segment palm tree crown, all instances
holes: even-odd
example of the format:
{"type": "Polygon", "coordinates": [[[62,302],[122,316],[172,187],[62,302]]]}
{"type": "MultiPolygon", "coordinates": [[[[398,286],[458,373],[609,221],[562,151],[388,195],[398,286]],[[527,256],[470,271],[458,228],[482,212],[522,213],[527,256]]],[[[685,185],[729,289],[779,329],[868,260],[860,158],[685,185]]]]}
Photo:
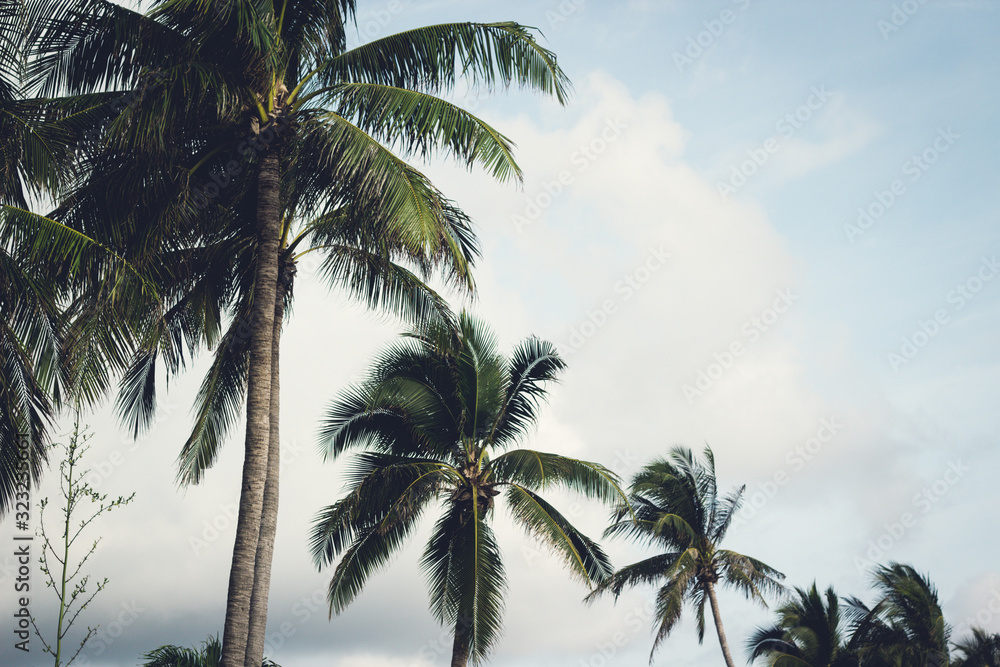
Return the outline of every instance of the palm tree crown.
{"type": "Polygon", "coordinates": [[[476,319],[462,313],[456,329],[433,324],[413,331],[377,359],[366,381],[344,392],[329,408],[320,437],[327,454],[334,457],[350,449],[361,449],[349,474],[348,495],[317,514],[311,541],[312,553],[320,566],[339,560],[329,587],[330,612],[339,613],[355,598],[371,573],[383,566],[412,530],[422,512],[437,502],[441,512],[420,560],[430,589],[431,608],[438,621],[455,629],[452,665],[483,660],[499,637],[506,580],[500,549],[488,522],[501,492],[514,521],[561,556],[573,574],[586,583],[602,583],[611,572],[609,561],[600,547],[575,528],[537,492],[558,485],[609,502],[624,500],[615,475],[599,464],[514,447],[536,420],[541,400],[564,363],[551,344],[531,337],[518,345],[509,359],[500,354],[490,331],[476,319]]]}
{"type": "Polygon", "coordinates": [[[858,662],[847,650],[839,600],[833,588],[829,588],[821,596],[814,582],[810,589],[795,588],[793,597],[777,609],[778,621],[771,627],[759,628],[748,641],[749,661],[761,659],[769,667],[853,667],[858,662]]]}
{"type": "Polygon", "coordinates": [[[722,499],[718,496],[713,452],[706,446],[704,463],[695,459],[690,449],[675,446],[667,459],[655,459],[633,477],[627,502],[616,510],[612,524],[605,532],[606,536],[624,535],[665,550],[660,554],[620,569],[588,597],[589,601],[609,591],[617,598],[626,587],[663,582],[656,596],[656,614],[659,624],[651,656],[680,619],[684,602],[689,601],[695,606],[699,640],[703,640],[705,629],[705,603],[710,603],[723,652],[729,666],[734,667],[719,614],[714,585],[720,583],[733,587],[764,604],[764,593],[781,591],[783,575],[762,561],[719,547],[742,500],[743,486],[722,499]]]}
{"type": "Polygon", "coordinates": [[[962,640],[955,643],[956,655],[950,663],[955,667],[1000,667],[1000,634],[995,633],[991,634],[979,628],[971,628],[971,635],[962,640]]]}
{"type": "Polygon", "coordinates": [[[948,664],[951,627],[945,622],[936,590],[928,577],[920,573],[911,565],[892,562],[887,565],[876,568],[873,575],[875,588],[879,595],[878,600],[871,608],[853,596],[847,602],[853,631],[849,647],[857,653],[862,665],[896,667],[937,667],[948,664]]]}
{"type": "MultiPolygon", "coordinates": [[[[222,647],[221,643],[217,636],[210,636],[203,644],[200,650],[181,647],[173,645],[162,646],[147,653],[143,657],[144,661],[140,667],[219,667],[221,663],[222,647]]],[[[260,667],[281,667],[271,660],[263,659],[260,667]]]]}

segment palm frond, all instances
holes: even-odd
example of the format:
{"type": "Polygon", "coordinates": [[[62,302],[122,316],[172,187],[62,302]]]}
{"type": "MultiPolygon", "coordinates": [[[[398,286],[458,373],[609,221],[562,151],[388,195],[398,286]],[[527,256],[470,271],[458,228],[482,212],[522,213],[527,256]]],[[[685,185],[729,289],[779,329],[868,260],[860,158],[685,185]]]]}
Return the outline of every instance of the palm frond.
{"type": "Polygon", "coordinates": [[[372,240],[378,239],[380,245],[393,248],[394,259],[405,259],[415,265],[424,277],[438,266],[455,285],[469,285],[469,268],[477,253],[467,218],[432,185],[427,178],[344,117],[329,112],[320,118],[303,122],[297,140],[295,157],[296,189],[289,205],[305,214],[323,214],[338,210],[350,220],[358,216],[374,225],[372,240]]]}
{"type": "Polygon", "coordinates": [[[322,510],[316,517],[310,539],[310,550],[318,567],[330,564],[339,554],[348,550],[365,529],[373,526],[382,531],[400,522],[410,525],[453,472],[448,466],[437,461],[371,453],[357,455],[348,494],[336,503],[322,510]]]}
{"type": "Polygon", "coordinates": [[[382,255],[367,251],[354,245],[323,245],[323,258],[319,271],[330,284],[339,286],[370,309],[387,312],[410,322],[421,322],[436,321],[446,324],[453,323],[454,317],[445,299],[413,273],[382,255]]]}
{"type": "Polygon", "coordinates": [[[201,481],[206,470],[214,464],[223,443],[242,412],[246,394],[250,359],[249,340],[253,323],[251,313],[252,304],[244,300],[214,353],[212,365],[203,380],[195,400],[196,417],[194,426],[178,457],[177,481],[182,484],[196,484],[201,481]]]}
{"type": "MultiPolygon", "coordinates": [[[[658,623],[650,658],[651,663],[656,650],[669,634],[680,619],[684,603],[689,594],[696,589],[697,573],[697,554],[689,549],[679,554],[668,570],[665,578],[666,582],[657,592],[655,603],[654,618],[658,623]]],[[[699,641],[703,636],[703,626],[699,633],[699,641]]]]}
{"type": "Polygon", "coordinates": [[[668,553],[654,556],[617,570],[584,599],[589,603],[609,592],[616,600],[626,588],[642,584],[654,584],[662,580],[667,573],[672,571],[682,553],[668,553]]]}
{"type": "Polygon", "coordinates": [[[347,389],[330,405],[324,418],[320,433],[320,443],[326,456],[336,456],[350,448],[370,447],[378,451],[397,453],[416,452],[448,454],[457,439],[461,416],[455,414],[450,404],[450,398],[441,387],[442,371],[433,358],[420,353],[414,344],[400,343],[386,349],[375,362],[367,382],[347,389]]]}
{"type": "Polygon", "coordinates": [[[494,423],[492,439],[502,446],[514,441],[525,434],[526,430],[537,421],[539,407],[547,392],[547,384],[557,381],[558,373],[565,369],[565,362],[551,343],[532,337],[522,342],[514,349],[508,367],[507,373],[510,379],[502,411],[494,423]]]}
{"type": "Polygon", "coordinates": [[[785,589],[781,582],[785,575],[774,568],[756,559],[730,550],[718,549],[715,553],[715,562],[720,571],[722,582],[742,592],[748,597],[766,606],[764,595],[769,594],[775,595],[783,593],[785,589]]]}
{"type": "Polygon", "coordinates": [[[387,525],[373,524],[360,528],[350,546],[342,553],[341,558],[332,576],[328,589],[328,598],[330,614],[339,614],[356,598],[371,575],[388,564],[390,558],[399,548],[414,526],[415,520],[393,522],[387,525]]]}
{"type": "Polygon", "coordinates": [[[504,453],[491,461],[490,468],[497,483],[513,483],[536,491],[554,486],[560,486],[606,503],[625,502],[626,496],[620,485],[620,480],[616,474],[601,464],[553,454],[524,449],[516,449],[504,453]]]}
{"type": "Polygon", "coordinates": [[[324,63],[319,76],[326,86],[346,81],[356,81],[427,90],[433,92],[451,89],[461,76],[475,86],[482,85],[488,88],[515,84],[555,96],[560,103],[565,103],[569,90],[569,79],[559,67],[554,54],[537,43],[532,29],[512,22],[494,23],[459,23],[435,25],[406,31],[375,40],[339,55],[324,63]]]}
{"type": "Polygon", "coordinates": [[[598,544],[578,531],[566,518],[547,502],[528,489],[516,484],[510,484],[507,493],[507,502],[515,522],[522,526],[525,531],[559,554],[574,574],[589,585],[598,585],[606,581],[611,575],[613,571],[610,560],[598,544]]]}
{"type": "Polygon", "coordinates": [[[426,160],[439,151],[456,158],[470,168],[480,165],[496,179],[506,181],[513,177],[520,181],[522,173],[513,156],[512,141],[476,116],[455,105],[427,93],[382,84],[347,82],[328,89],[321,96],[325,107],[334,110],[339,116],[351,119],[360,129],[406,154],[416,154],[426,160]]]}

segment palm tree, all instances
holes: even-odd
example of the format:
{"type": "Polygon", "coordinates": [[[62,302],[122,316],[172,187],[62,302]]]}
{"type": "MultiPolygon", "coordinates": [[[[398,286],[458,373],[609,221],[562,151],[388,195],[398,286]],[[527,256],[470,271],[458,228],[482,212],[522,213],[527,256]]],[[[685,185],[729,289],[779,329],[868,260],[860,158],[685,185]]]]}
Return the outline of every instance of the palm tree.
{"type": "Polygon", "coordinates": [[[953,644],[958,654],[951,662],[953,667],[1000,667],[1000,634],[990,634],[980,628],[971,628],[971,636],[953,644]]]}
{"type": "MultiPolygon", "coordinates": [[[[221,663],[222,646],[217,636],[207,638],[203,644],[201,650],[184,648],[171,645],[163,646],[147,653],[142,657],[146,662],[142,663],[142,667],[219,667],[221,663]]],[[[271,660],[263,659],[260,667],[281,667],[271,660]]]]}
{"type": "Polygon", "coordinates": [[[809,590],[796,587],[793,592],[795,596],[777,609],[778,621],[772,626],[758,629],[748,642],[751,662],[761,658],[768,667],[856,667],[857,661],[846,649],[844,633],[841,622],[839,598],[831,586],[821,597],[814,582],[809,590]]]}
{"type": "MultiPolygon", "coordinates": [[[[68,286],[91,281],[109,288],[122,288],[124,273],[148,296],[154,296],[137,276],[135,268],[87,236],[29,210],[29,201],[39,199],[65,182],[72,166],[73,138],[92,120],[88,114],[64,114],[51,100],[27,97],[27,62],[24,39],[27,20],[22,1],[12,0],[0,4],[0,33],[5,47],[0,53],[0,274],[0,403],[0,517],[10,509],[17,487],[36,485],[46,464],[48,431],[59,407],[86,376],[71,364],[65,346],[77,332],[69,324],[73,312],[86,304],[65,299],[68,286]],[[105,263],[108,270],[92,271],[95,259],[105,263]]],[[[118,324],[105,321],[103,338],[94,342],[95,351],[109,356],[120,341],[118,324]]]]}
{"type": "Polygon", "coordinates": [[[721,648],[727,665],[734,667],[716,596],[716,584],[721,583],[733,587],[766,606],[763,594],[781,592],[783,574],[758,560],[719,546],[741,504],[744,486],[722,498],[718,497],[713,452],[706,446],[703,463],[695,459],[689,448],[673,447],[668,459],[656,458],[633,477],[627,501],[615,510],[612,524],[605,532],[605,536],[625,535],[666,550],[660,554],[620,569],[586,598],[591,601],[609,591],[617,598],[627,586],[663,582],[656,596],[656,615],[659,625],[649,659],[679,621],[685,601],[693,604],[697,617],[699,643],[704,639],[706,601],[710,604],[721,648]]]}
{"type": "Polygon", "coordinates": [[[503,493],[513,520],[560,555],[575,576],[590,585],[604,581],[612,570],[604,552],[537,493],[559,485],[608,502],[625,500],[614,474],[599,464],[514,447],[537,420],[539,405],[564,363],[550,343],[531,338],[521,342],[508,359],[498,352],[495,338],[484,324],[462,312],[457,332],[446,326],[430,325],[413,330],[379,356],[365,381],[344,391],[327,411],[320,440],[328,457],[336,457],[351,449],[361,449],[350,470],[347,496],[317,513],[311,538],[311,551],[319,567],[338,561],[328,591],[331,614],[340,613],[354,600],[373,571],[383,567],[415,527],[424,511],[434,504],[441,510],[420,562],[427,576],[432,612],[439,622],[454,629],[452,667],[482,661],[497,641],[501,627],[506,579],[500,548],[490,527],[496,497],[503,493]]]}
{"type": "MultiPolygon", "coordinates": [[[[260,524],[276,514],[277,450],[268,446],[277,428],[277,410],[271,408],[275,340],[281,255],[293,247],[289,240],[343,238],[343,226],[366,242],[366,253],[349,252],[340,244],[325,246],[329,277],[354,288],[368,299],[390,301],[411,290],[413,276],[385,269],[390,259],[415,259],[422,273],[443,265],[468,287],[473,238],[464,218],[421,174],[394,155],[385,145],[425,156],[441,148],[469,165],[482,164],[499,179],[519,174],[507,140],[483,122],[432,94],[451,88],[461,75],[487,87],[517,82],[564,99],[566,80],[550,52],[538,46],[529,30],[515,24],[451,24],[415,30],[345,51],[344,22],[353,16],[354,2],[288,1],[281,6],[236,2],[220,6],[193,0],[164,1],[146,18],[109,2],[67,0],[41,24],[37,62],[53,67],[37,77],[43,90],[84,93],[109,85],[140,86],[155,75],[159,90],[116,112],[101,138],[101,160],[89,160],[89,180],[71,193],[61,211],[64,220],[97,227],[145,252],[184,244],[205,254],[227,240],[251,247],[254,257],[242,291],[210,294],[230,305],[231,319],[249,329],[242,368],[216,369],[244,379],[227,392],[203,392],[204,404],[211,408],[182,455],[182,463],[213,461],[214,433],[224,433],[244,396],[247,404],[246,456],[224,638],[227,667],[240,663],[248,626],[260,627],[256,642],[263,646],[263,624],[247,620],[250,609],[256,580],[266,596],[270,548],[260,544],[260,524]],[[380,220],[393,231],[380,237],[357,222],[380,220]],[[296,235],[290,228],[310,219],[315,221],[296,235]],[[226,186],[212,185],[209,175],[222,177],[226,186]],[[86,68],[70,67],[77,62],[94,63],[86,68]]],[[[181,366],[177,343],[220,342],[218,312],[204,305],[207,288],[218,288],[218,280],[201,288],[193,306],[179,298],[166,305],[188,319],[172,329],[157,322],[126,375],[134,392],[119,404],[134,411],[138,428],[153,415],[157,340],[170,347],[168,365],[181,366]]],[[[192,276],[168,270],[164,276],[193,286],[192,276]]]]}
{"type": "Polygon", "coordinates": [[[847,600],[852,633],[848,648],[856,653],[863,667],[940,667],[948,664],[950,628],[944,620],[936,589],[927,577],[909,565],[893,562],[883,566],[879,566],[873,571],[874,586],[879,595],[878,601],[870,608],[855,596],[847,600]]]}

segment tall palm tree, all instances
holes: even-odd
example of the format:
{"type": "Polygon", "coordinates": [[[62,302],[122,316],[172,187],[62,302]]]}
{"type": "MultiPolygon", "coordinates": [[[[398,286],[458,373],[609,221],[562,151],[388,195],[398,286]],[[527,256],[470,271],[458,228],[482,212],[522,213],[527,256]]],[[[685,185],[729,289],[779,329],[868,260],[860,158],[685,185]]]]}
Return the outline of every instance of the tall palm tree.
{"type": "MultiPolygon", "coordinates": [[[[256,572],[264,572],[270,549],[259,547],[263,513],[276,514],[276,501],[263,508],[269,475],[276,488],[276,453],[269,445],[277,413],[271,407],[279,267],[290,225],[309,219],[323,221],[306,235],[322,239],[336,225],[380,217],[395,229],[381,239],[367,232],[371,253],[350,256],[340,245],[331,245],[327,265],[332,278],[352,284],[372,299],[372,267],[394,257],[416,258],[423,271],[446,263],[467,286],[471,234],[463,217],[417,171],[400,160],[379,139],[406,152],[427,155],[441,148],[470,165],[481,164],[500,179],[518,174],[507,139],[478,119],[434,96],[463,76],[485,86],[519,83],[564,99],[566,80],[550,52],[538,46],[529,30],[515,24],[451,24],[415,30],[345,51],[345,19],[353,17],[354,2],[291,1],[281,4],[242,2],[217,4],[186,0],[162,2],[146,17],[107,2],[67,0],[42,25],[38,62],[49,69],[37,77],[43,90],[82,93],[110,85],[135,86],[155,75],[159,90],[117,111],[102,138],[104,161],[92,163],[88,184],[72,193],[62,210],[66,218],[98,226],[146,251],[183,238],[189,247],[204,248],[206,224],[213,242],[235,214],[255,254],[246,300],[229,299],[252,309],[235,319],[248,328],[245,373],[247,420],[243,483],[224,638],[227,666],[240,663],[256,572]],[[138,243],[120,230],[150,229],[155,241],[138,243]]],[[[128,372],[132,386],[143,389],[122,402],[138,410],[138,426],[152,415],[155,357],[147,345],[128,372]]],[[[182,457],[185,462],[212,460],[196,437],[182,457]]],[[[228,393],[208,420],[225,425],[234,394],[228,393]]],[[[187,323],[163,334],[174,346],[199,328],[187,323]]],[[[385,294],[397,296],[410,277],[398,273],[385,294]]],[[[204,317],[209,332],[217,330],[219,318],[204,317]]]]}
{"type": "Polygon", "coordinates": [[[950,663],[954,667],[1000,667],[1000,634],[995,633],[991,634],[979,628],[971,628],[971,635],[954,644],[957,654],[950,663]]]}
{"type": "Polygon", "coordinates": [[[853,632],[848,648],[856,654],[864,667],[940,667],[948,665],[949,653],[950,626],[945,622],[936,590],[927,576],[920,573],[910,565],[893,562],[883,566],[878,566],[873,573],[874,586],[878,594],[878,601],[870,608],[856,597],[848,598],[848,610],[853,632]]]}
{"type": "Polygon", "coordinates": [[[749,657],[750,662],[760,659],[769,667],[857,667],[857,661],[846,648],[846,639],[841,619],[839,598],[832,587],[828,588],[823,595],[819,594],[815,582],[809,590],[796,587],[792,598],[777,609],[778,621],[772,626],[758,629],[748,641],[749,657]]]}
{"type": "Polygon", "coordinates": [[[766,606],[763,594],[781,592],[784,575],[759,560],[719,547],[742,500],[743,486],[723,498],[718,496],[713,452],[706,445],[703,463],[696,459],[689,448],[674,447],[667,458],[656,458],[632,478],[627,502],[615,510],[612,524],[605,532],[605,536],[627,536],[665,551],[655,556],[620,569],[587,597],[588,602],[610,591],[617,598],[626,587],[663,582],[656,595],[656,619],[659,624],[650,657],[651,662],[657,648],[679,621],[684,603],[690,601],[696,612],[699,643],[704,639],[706,601],[710,605],[720,645],[727,665],[735,667],[723,626],[716,594],[716,584],[728,585],[766,606]]]}
{"type": "Polygon", "coordinates": [[[603,551],[538,494],[558,485],[610,503],[624,499],[615,475],[600,464],[515,447],[537,420],[539,405],[564,363],[551,344],[531,337],[518,345],[508,359],[499,353],[493,334],[479,321],[462,312],[457,332],[446,326],[430,325],[414,330],[379,356],[365,381],[344,391],[328,410],[320,437],[327,456],[336,457],[351,449],[361,449],[350,470],[347,496],[317,513],[310,546],[319,567],[338,561],[328,591],[331,613],[341,613],[359,593],[371,574],[385,565],[432,504],[440,511],[420,563],[427,576],[432,612],[439,622],[454,629],[452,667],[482,661],[497,641],[501,627],[506,579],[500,548],[490,527],[496,497],[503,493],[513,520],[560,555],[575,576],[590,585],[604,581],[612,570],[603,551]]]}

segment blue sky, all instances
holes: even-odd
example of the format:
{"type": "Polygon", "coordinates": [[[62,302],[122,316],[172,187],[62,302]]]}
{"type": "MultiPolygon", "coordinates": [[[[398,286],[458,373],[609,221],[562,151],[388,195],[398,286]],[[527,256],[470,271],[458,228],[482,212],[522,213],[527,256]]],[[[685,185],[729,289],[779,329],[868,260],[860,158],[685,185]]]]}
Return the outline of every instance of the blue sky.
{"type": "MultiPolygon", "coordinates": [[[[937,582],[948,619],[962,633],[970,616],[992,633],[1000,631],[1000,615],[988,609],[1000,593],[998,455],[1000,372],[996,333],[1000,327],[1000,242],[996,113],[1000,55],[997,3],[974,0],[799,2],[412,1],[360,3],[360,40],[421,25],[460,20],[513,20],[540,28],[575,85],[575,96],[565,108],[520,90],[499,97],[458,91],[454,97],[516,141],[525,181],[520,188],[437,161],[425,169],[475,219],[484,249],[475,310],[493,323],[506,346],[532,333],[561,344],[570,365],[528,446],[606,462],[625,475],[676,444],[714,447],[723,488],[746,484],[752,500],[728,545],[784,570],[791,585],[834,585],[841,594],[868,597],[865,563],[874,543],[879,559],[910,562],[937,582]],[[861,208],[874,217],[862,234],[848,234],[861,208]],[[718,184],[732,181],[735,168],[747,181],[723,197],[718,184]]],[[[432,656],[441,632],[429,614],[415,547],[403,552],[347,613],[330,621],[311,597],[330,576],[313,570],[304,545],[311,515],[340,493],[339,466],[321,463],[314,447],[315,426],[327,400],[357,375],[400,327],[328,293],[302,263],[295,312],[285,334],[282,395],[286,463],[271,607],[272,657],[285,666],[414,667],[444,662],[432,656]]],[[[189,426],[189,410],[202,366],[170,386],[156,428],[135,447],[115,426],[108,409],[94,416],[94,466],[119,452],[123,462],[99,482],[108,493],[138,492],[136,504],[108,520],[92,570],[113,580],[91,612],[91,623],[113,624],[125,603],[144,608],[101,653],[84,650],[90,665],[134,665],[138,653],[164,643],[191,644],[220,629],[235,522],[225,519],[239,492],[240,446],[231,444],[203,486],[178,492],[169,468],[189,426]],[[198,545],[214,521],[220,535],[198,545]]],[[[491,664],[571,666],[609,664],[643,664],[652,644],[644,589],[587,607],[582,589],[498,516],[511,577],[505,636],[491,664]]],[[[700,647],[687,620],[661,647],[655,664],[722,664],[711,633],[700,647]]],[[[739,660],[746,635],[770,616],[730,591],[722,593],[722,613],[739,660]]],[[[595,535],[606,525],[604,509],[580,502],[577,521],[595,535]]],[[[617,565],[649,555],[639,546],[613,542],[607,547],[617,565]]],[[[0,662],[17,665],[43,664],[24,660],[2,644],[0,662]]]]}

